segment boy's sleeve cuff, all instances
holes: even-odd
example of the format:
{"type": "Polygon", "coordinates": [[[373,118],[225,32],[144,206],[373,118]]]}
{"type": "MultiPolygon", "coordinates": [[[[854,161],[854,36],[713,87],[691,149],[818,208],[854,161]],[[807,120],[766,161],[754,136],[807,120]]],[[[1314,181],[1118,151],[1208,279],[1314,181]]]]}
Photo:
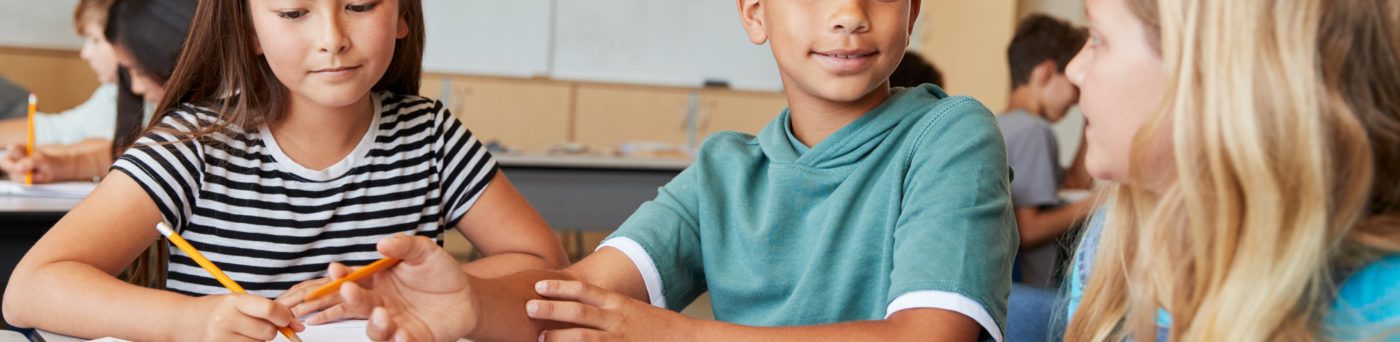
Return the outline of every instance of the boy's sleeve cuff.
{"type": "Polygon", "coordinates": [[[888,318],[897,312],[908,309],[925,308],[939,309],[956,312],[971,318],[984,328],[995,341],[999,342],[1003,341],[1002,333],[995,321],[985,308],[977,302],[961,294],[943,291],[914,291],[899,296],[889,304],[885,318],[888,318]]]}
{"type": "Polygon", "coordinates": [[[611,247],[620,251],[629,258],[640,272],[651,304],[662,309],[667,309],[666,300],[662,290],[663,285],[661,276],[653,260],[641,245],[634,240],[626,237],[615,237],[602,242],[595,251],[607,247],[611,247]]]}

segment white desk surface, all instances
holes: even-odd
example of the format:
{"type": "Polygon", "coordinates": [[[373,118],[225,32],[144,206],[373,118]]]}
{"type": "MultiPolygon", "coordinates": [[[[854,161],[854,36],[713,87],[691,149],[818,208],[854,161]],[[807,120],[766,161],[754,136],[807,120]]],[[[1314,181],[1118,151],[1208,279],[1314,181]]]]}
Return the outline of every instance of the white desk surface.
{"type": "Polygon", "coordinates": [[[82,199],[29,197],[11,196],[0,195],[0,214],[7,213],[32,212],[67,212],[77,205],[82,199]]]}

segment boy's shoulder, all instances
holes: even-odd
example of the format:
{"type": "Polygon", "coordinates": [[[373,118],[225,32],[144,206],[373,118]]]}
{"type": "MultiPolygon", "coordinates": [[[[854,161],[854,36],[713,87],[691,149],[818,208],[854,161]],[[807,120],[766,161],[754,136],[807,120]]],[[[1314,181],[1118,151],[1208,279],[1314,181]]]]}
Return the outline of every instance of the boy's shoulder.
{"type": "Polygon", "coordinates": [[[1052,124],[1043,118],[1032,115],[1020,109],[1015,109],[1008,112],[996,116],[1000,129],[1009,136],[1014,135],[1018,136],[1053,132],[1052,124]]]}
{"type": "Polygon", "coordinates": [[[948,94],[942,89],[930,83],[917,87],[899,89],[887,100],[885,105],[892,106],[892,111],[901,112],[900,115],[915,118],[919,126],[933,125],[939,122],[968,120],[985,121],[995,117],[991,111],[977,99],[967,96],[954,96],[948,94]]]}
{"type": "Polygon", "coordinates": [[[931,144],[940,144],[947,141],[974,137],[989,134],[1000,134],[996,117],[986,106],[976,99],[968,96],[950,96],[934,85],[924,85],[919,87],[903,89],[888,101],[898,101],[893,110],[900,111],[899,115],[905,117],[907,129],[911,131],[912,142],[920,145],[931,144]]]}

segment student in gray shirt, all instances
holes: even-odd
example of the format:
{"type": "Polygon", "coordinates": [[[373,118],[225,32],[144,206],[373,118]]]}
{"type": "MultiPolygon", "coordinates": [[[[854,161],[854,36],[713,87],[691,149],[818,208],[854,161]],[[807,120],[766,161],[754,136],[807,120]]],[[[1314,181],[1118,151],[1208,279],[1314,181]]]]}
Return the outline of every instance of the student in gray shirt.
{"type": "Polygon", "coordinates": [[[1058,300],[1053,289],[1059,283],[1052,274],[1059,261],[1059,246],[1054,241],[1089,215],[1093,200],[1065,203],[1058,195],[1061,188],[1089,188],[1091,181],[1083,168],[1083,145],[1077,154],[1074,166],[1067,173],[1059,164],[1059,147],[1050,125],[1064,117],[1078,99],[1078,90],[1064,74],[1065,67],[1084,44],[1087,37],[1087,32],[1062,20],[1035,13],[1023,19],[1019,24],[1007,52],[1013,87],[1008,107],[997,119],[1006,143],[1008,161],[1014,173],[1012,184],[1012,199],[1020,235],[1020,246],[1013,278],[1015,282],[1010,300],[1006,333],[1007,340],[1053,340],[1052,316],[1058,300]]]}

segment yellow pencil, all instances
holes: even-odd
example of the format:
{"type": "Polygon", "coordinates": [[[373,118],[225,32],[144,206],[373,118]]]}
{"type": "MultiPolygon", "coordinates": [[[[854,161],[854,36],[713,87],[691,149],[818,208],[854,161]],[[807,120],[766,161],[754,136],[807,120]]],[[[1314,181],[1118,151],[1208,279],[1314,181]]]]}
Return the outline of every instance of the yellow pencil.
{"type": "Polygon", "coordinates": [[[338,291],[339,287],[344,283],[348,281],[356,281],[380,271],[384,270],[397,264],[400,260],[395,258],[390,258],[386,257],[357,270],[346,276],[335,280],[319,287],[305,296],[304,301],[310,301],[338,291]]]}
{"type": "MultiPolygon", "coordinates": [[[[247,293],[243,288],[218,268],[172,229],[164,223],[159,223],[156,228],[178,248],[183,251],[192,259],[204,269],[212,275],[224,286],[234,293],[247,293]]],[[[288,327],[279,327],[279,331],[290,340],[294,342],[301,342],[300,338],[288,327]]]]}
{"type": "MultiPolygon", "coordinates": [[[[37,96],[31,93],[28,98],[27,130],[26,153],[26,157],[30,157],[34,155],[35,151],[35,119],[37,103],[37,96]]],[[[33,175],[32,171],[26,171],[24,178],[24,185],[33,185],[33,175]]]]}

